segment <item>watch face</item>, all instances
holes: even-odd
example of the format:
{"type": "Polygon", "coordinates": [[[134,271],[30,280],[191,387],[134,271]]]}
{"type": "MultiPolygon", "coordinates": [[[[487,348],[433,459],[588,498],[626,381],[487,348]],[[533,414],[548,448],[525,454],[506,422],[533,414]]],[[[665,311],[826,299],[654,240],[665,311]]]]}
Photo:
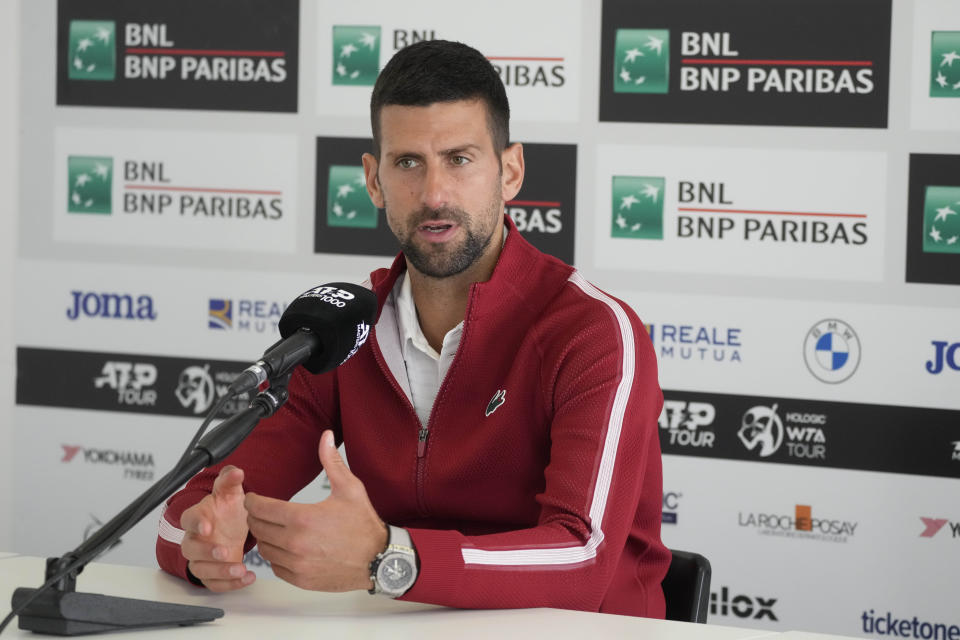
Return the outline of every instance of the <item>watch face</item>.
{"type": "Polygon", "coordinates": [[[397,554],[388,554],[381,562],[377,570],[377,580],[382,590],[391,593],[403,592],[411,586],[414,576],[414,568],[411,562],[405,556],[397,554]]]}

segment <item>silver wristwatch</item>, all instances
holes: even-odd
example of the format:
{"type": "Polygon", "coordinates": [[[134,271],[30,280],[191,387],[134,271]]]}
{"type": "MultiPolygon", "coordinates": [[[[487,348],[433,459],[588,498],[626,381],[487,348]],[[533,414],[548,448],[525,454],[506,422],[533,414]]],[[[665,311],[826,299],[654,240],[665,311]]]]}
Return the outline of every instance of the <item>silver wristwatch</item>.
{"type": "Polygon", "coordinates": [[[394,598],[401,596],[412,587],[418,575],[417,556],[409,534],[405,529],[390,525],[388,529],[388,538],[387,545],[383,552],[378,553],[370,565],[370,577],[374,584],[373,588],[368,591],[372,594],[380,594],[394,598]]]}

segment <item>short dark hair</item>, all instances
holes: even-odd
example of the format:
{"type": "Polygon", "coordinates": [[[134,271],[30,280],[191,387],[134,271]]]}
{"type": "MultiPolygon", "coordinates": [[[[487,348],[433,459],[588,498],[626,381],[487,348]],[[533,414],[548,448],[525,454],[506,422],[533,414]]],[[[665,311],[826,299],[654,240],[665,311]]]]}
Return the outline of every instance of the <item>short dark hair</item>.
{"type": "Polygon", "coordinates": [[[479,51],[462,43],[443,40],[431,40],[413,43],[397,52],[379,74],[371,96],[370,110],[374,156],[380,157],[380,116],[382,108],[389,105],[412,106],[427,106],[435,103],[479,99],[486,104],[488,116],[488,125],[495,150],[505,150],[509,144],[509,105],[504,86],[494,67],[479,51]]]}

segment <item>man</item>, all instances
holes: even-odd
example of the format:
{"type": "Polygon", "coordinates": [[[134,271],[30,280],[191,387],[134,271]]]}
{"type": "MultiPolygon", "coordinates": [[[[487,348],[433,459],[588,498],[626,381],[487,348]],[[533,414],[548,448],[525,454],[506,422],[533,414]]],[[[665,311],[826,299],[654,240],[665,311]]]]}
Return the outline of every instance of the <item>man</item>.
{"type": "Polygon", "coordinates": [[[161,521],[157,552],[162,568],[219,592],[243,587],[256,578],[242,563],[243,553],[256,543],[277,576],[303,588],[327,591],[367,589],[390,596],[457,607],[554,607],[662,617],[665,609],[660,584],[670,559],[659,538],[662,492],[657,420],[662,403],[652,345],[631,309],[587,283],[574,269],[528,245],[504,213],[504,203],[517,195],[525,172],[521,145],[509,143],[509,109],[503,84],[480,52],[458,43],[430,40],[398,51],[379,77],[371,98],[373,153],[362,156],[367,188],[403,249],[391,268],[373,272],[370,282],[381,309],[367,344],[339,369],[316,377],[298,368],[289,385],[290,401],[275,416],[263,422],[223,466],[200,473],[170,501],[161,521]],[[329,499],[309,506],[287,500],[324,468],[332,488],[329,499]],[[351,464],[348,470],[335,449],[342,439],[351,464]]]}

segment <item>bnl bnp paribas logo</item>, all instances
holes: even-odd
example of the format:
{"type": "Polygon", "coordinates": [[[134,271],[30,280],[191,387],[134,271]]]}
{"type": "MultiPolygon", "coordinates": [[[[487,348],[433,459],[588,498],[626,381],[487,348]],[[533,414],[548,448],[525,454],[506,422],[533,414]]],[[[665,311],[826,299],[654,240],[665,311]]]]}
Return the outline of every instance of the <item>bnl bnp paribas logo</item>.
{"type": "Polygon", "coordinates": [[[927,186],[925,192],[923,222],[923,251],[929,253],[943,253],[960,254],[960,186],[927,186]]]}
{"type": "Polygon", "coordinates": [[[355,26],[333,25],[332,85],[373,86],[379,73],[381,34],[380,26],[355,26]]]}
{"type": "Polygon", "coordinates": [[[86,156],[68,156],[68,169],[67,173],[68,185],[68,198],[67,213],[112,214],[112,193],[113,161],[112,157],[86,156]]]}
{"type": "Polygon", "coordinates": [[[612,176],[612,222],[611,235],[615,238],[663,239],[663,219],[665,178],[659,177],[612,176]]]}
{"type": "Polygon", "coordinates": [[[665,94],[669,93],[669,57],[670,35],[667,29],[618,29],[616,34],[614,60],[614,84],[613,89],[615,93],[632,93],[665,94]]]}
{"type": "Polygon", "coordinates": [[[366,182],[362,166],[330,165],[329,172],[327,207],[327,224],[331,227],[343,227],[372,229],[377,227],[378,211],[366,191],[366,182]]]}
{"type": "Polygon", "coordinates": [[[827,319],[816,323],[807,333],[804,343],[804,359],[809,372],[823,382],[832,384],[844,382],[854,374],[860,362],[861,350],[859,339],[852,327],[841,320],[827,319]]]}
{"type": "Polygon", "coordinates": [[[931,68],[930,97],[947,97],[960,98],[960,31],[934,31],[931,35],[931,68]]]}
{"type": "Polygon", "coordinates": [[[70,22],[68,48],[68,79],[75,80],[114,81],[116,76],[116,51],[115,40],[116,26],[114,21],[74,20],[70,22]]]}

